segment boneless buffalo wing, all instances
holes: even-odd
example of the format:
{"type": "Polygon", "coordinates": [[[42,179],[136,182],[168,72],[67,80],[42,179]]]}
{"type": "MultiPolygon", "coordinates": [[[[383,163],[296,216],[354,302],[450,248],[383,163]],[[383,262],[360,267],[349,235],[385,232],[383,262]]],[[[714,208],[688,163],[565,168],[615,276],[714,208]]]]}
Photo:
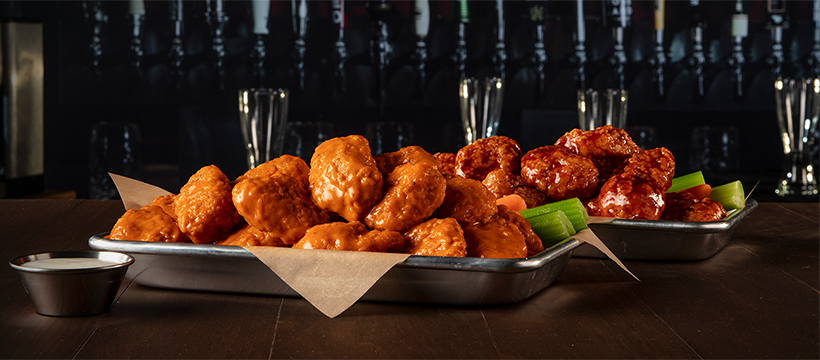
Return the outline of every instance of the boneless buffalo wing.
{"type": "Polygon", "coordinates": [[[245,246],[272,246],[327,250],[401,252],[423,256],[518,258],[533,256],[544,250],[544,245],[520,213],[498,203],[497,199],[511,195],[519,195],[528,208],[575,197],[581,199],[590,215],[635,219],[694,221],[714,221],[723,219],[727,213],[720,204],[707,198],[701,199],[689,192],[666,193],[675,174],[675,158],[666,148],[640,150],[625,131],[608,126],[588,131],[572,130],[554,144],[535,148],[523,154],[518,143],[510,138],[498,136],[478,140],[454,153],[430,153],[418,146],[410,146],[374,158],[365,137],[353,135],[327,140],[317,147],[309,165],[296,156],[284,155],[255,167],[231,181],[214,165],[205,166],[195,173],[177,193],[158,197],[141,209],[128,210],[116,223],[107,237],[112,239],[245,246]]]}

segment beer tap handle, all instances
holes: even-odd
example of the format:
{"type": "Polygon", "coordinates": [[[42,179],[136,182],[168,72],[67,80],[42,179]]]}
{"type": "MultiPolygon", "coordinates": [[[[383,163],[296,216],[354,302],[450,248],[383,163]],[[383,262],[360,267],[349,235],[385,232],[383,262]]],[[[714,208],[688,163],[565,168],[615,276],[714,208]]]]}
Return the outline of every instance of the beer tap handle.
{"type": "Polygon", "coordinates": [[[772,44],[771,53],[767,60],[772,72],[774,79],[783,78],[783,66],[785,62],[785,58],[783,44],[783,30],[789,26],[786,17],[786,0],[767,0],[767,9],[769,16],[769,21],[766,26],[771,29],[772,37],[772,44]]]}
{"type": "Polygon", "coordinates": [[[690,0],[690,9],[692,13],[691,19],[694,24],[692,28],[692,52],[689,58],[689,66],[693,76],[694,81],[694,102],[699,103],[705,99],[705,92],[704,67],[706,63],[706,58],[703,45],[703,24],[700,17],[700,0],[690,0]]]}
{"type": "Polygon", "coordinates": [[[144,58],[144,53],[142,45],[142,40],[145,17],[145,9],[143,0],[129,0],[129,17],[132,29],[131,35],[131,41],[129,49],[129,58],[131,66],[136,70],[139,77],[142,78],[142,62],[144,58]]]}
{"type": "Polygon", "coordinates": [[[735,90],[733,96],[734,100],[738,101],[744,97],[744,75],[745,57],[743,47],[743,39],[748,36],[748,16],[745,12],[743,0],[736,0],[735,7],[735,11],[732,16],[731,27],[731,35],[734,40],[731,56],[728,63],[732,68],[732,82],[735,90]]]}
{"type": "Polygon", "coordinates": [[[305,86],[305,62],[306,48],[305,37],[307,28],[308,16],[307,0],[292,0],[292,13],[293,29],[296,40],[295,41],[294,55],[295,59],[295,70],[297,74],[298,81],[298,89],[303,90],[305,86]]]}
{"type": "Polygon", "coordinates": [[[584,9],[583,0],[576,0],[576,30],[574,34],[575,46],[575,52],[572,60],[575,64],[576,69],[575,74],[575,80],[578,89],[586,89],[586,67],[587,59],[585,45],[586,35],[586,27],[584,15],[584,9]]]}
{"type": "Polygon", "coordinates": [[[536,74],[536,102],[546,92],[545,87],[545,69],[547,62],[547,56],[544,41],[544,25],[546,18],[546,10],[547,0],[528,0],[529,18],[531,23],[534,27],[535,42],[534,45],[534,53],[531,61],[536,74]]]}
{"type": "Polygon", "coordinates": [[[414,0],[414,27],[417,38],[414,58],[415,62],[415,69],[417,80],[416,94],[422,94],[426,86],[426,65],[428,57],[427,55],[426,40],[429,31],[430,21],[430,6],[428,0],[414,0]]]}
{"type": "Polygon", "coordinates": [[[650,60],[650,62],[653,66],[653,83],[655,84],[656,92],[656,98],[661,101],[665,96],[665,66],[667,62],[664,45],[665,11],[665,0],[655,0],[654,6],[655,22],[655,45],[653,51],[653,56],[650,60]]]}
{"type": "Polygon", "coordinates": [[[346,25],[346,20],[344,8],[344,0],[332,0],[332,18],[333,22],[336,26],[338,33],[337,39],[335,43],[334,57],[334,77],[335,89],[340,93],[344,93],[346,88],[345,63],[348,59],[348,55],[344,39],[344,32],[346,25]]]}
{"type": "Polygon", "coordinates": [[[613,23],[613,35],[614,43],[613,52],[609,59],[610,64],[615,71],[616,81],[616,85],[618,89],[626,89],[625,68],[628,60],[626,55],[624,41],[624,33],[630,22],[630,18],[632,11],[631,0],[605,0],[605,7],[607,15],[613,23]]]}
{"type": "Polygon", "coordinates": [[[379,118],[383,120],[386,102],[386,88],[387,68],[389,65],[392,52],[392,48],[388,41],[388,32],[386,18],[391,9],[386,0],[380,0],[369,3],[371,7],[371,16],[373,20],[373,36],[371,40],[371,57],[377,68],[378,105],[379,113],[379,118]]]}
{"type": "Polygon", "coordinates": [[[266,75],[265,62],[267,58],[266,49],[266,44],[265,40],[269,34],[268,23],[270,7],[270,0],[252,0],[253,32],[255,34],[256,40],[253,47],[251,56],[253,61],[253,77],[258,86],[267,86],[266,75]]]}
{"type": "Polygon", "coordinates": [[[493,60],[495,76],[504,80],[506,71],[506,65],[507,55],[505,45],[505,28],[504,11],[503,0],[495,0],[495,8],[497,17],[495,33],[496,35],[496,40],[495,51],[493,56],[493,60]]]}
{"type": "Polygon", "coordinates": [[[205,20],[209,26],[212,38],[212,52],[214,56],[216,70],[219,81],[219,88],[224,90],[225,80],[225,74],[224,61],[226,54],[224,42],[224,27],[228,20],[228,17],[223,9],[223,0],[206,0],[206,7],[207,7],[205,20]],[[214,6],[210,6],[213,2],[214,6]]]}
{"type": "Polygon", "coordinates": [[[185,54],[182,42],[183,24],[183,0],[175,0],[170,2],[170,18],[172,25],[172,41],[169,56],[171,68],[171,74],[173,81],[177,88],[181,86],[183,75],[182,65],[185,57],[185,54]]]}
{"type": "Polygon", "coordinates": [[[460,78],[466,77],[466,64],[467,60],[466,37],[466,24],[470,22],[469,13],[469,6],[467,0],[461,0],[457,1],[458,7],[457,38],[455,50],[452,59],[455,65],[455,68],[458,73],[460,78]]]}
{"type": "Polygon", "coordinates": [[[91,40],[89,47],[93,71],[98,81],[102,81],[102,75],[101,66],[103,55],[102,45],[103,27],[108,22],[108,17],[103,8],[101,1],[84,1],[82,4],[84,12],[84,17],[86,22],[90,29],[91,35],[91,40]]]}

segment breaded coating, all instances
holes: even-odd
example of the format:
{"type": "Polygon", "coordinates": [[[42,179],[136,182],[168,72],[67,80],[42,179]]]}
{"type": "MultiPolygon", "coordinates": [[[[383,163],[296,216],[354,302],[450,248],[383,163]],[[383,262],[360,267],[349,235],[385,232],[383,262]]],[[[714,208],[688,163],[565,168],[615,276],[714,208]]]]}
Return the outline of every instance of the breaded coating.
{"type": "Polygon", "coordinates": [[[362,222],[354,221],[349,223],[339,222],[318,225],[308,230],[305,236],[295,244],[292,248],[327,250],[363,251],[382,252],[403,252],[405,244],[404,236],[399,232],[388,230],[369,230],[362,222]]]}
{"type": "Polygon", "coordinates": [[[306,191],[310,192],[309,181],[309,174],[310,170],[306,162],[298,157],[286,154],[261,164],[254,168],[247,171],[233,182],[233,185],[247,178],[267,178],[277,173],[281,173],[295,178],[306,191]]]}
{"type": "Polygon", "coordinates": [[[481,181],[493,170],[501,169],[512,174],[519,174],[522,151],[519,144],[513,139],[503,136],[495,136],[483,139],[479,139],[468,145],[462,148],[457,152],[455,162],[455,174],[466,178],[475,179],[481,181]]]}
{"type": "Polygon", "coordinates": [[[651,182],[658,188],[664,191],[668,190],[671,186],[675,171],[675,160],[672,152],[664,147],[647,150],[642,150],[630,157],[624,164],[624,166],[620,173],[651,182]]]}
{"type": "Polygon", "coordinates": [[[486,222],[474,224],[461,224],[467,244],[467,256],[481,258],[523,258],[527,256],[527,246],[523,235],[517,226],[504,219],[503,217],[497,215],[492,217],[486,222]]]}
{"type": "Polygon", "coordinates": [[[461,223],[475,223],[487,221],[491,217],[497,213],[496,197],[477,180],[469,179],[454,175],[446,176],[446,191],[443,203],[432,215],[437,218],[446,218],[450,217],[454,218],[461,223]]]}
{"type": "Polygon", "coordinates": [[[357,221],[362,220],[382,197],[383,177],[376,164],[375,160],[372,156],[368,141],[361,135],[351,135],[331,139],[324,141],[316,148],[310,163],[310,172],[309,176],[311,193],[314,203],[322,209],[339,215],[348,221],[357,221]]]}
{"type": "Polygon", "coordinates": [[[398,166],[409,163],[413,164],[418,163],[425,163],[438,170],[441,166],[441,162],[431,154],[418,146],[408,146],[402,148],[397,151],[383,154],[376,156],[375,160],[379,169],[385,177],[393,171],[398,166]]]}
{"type": "Polygon", "coordinates": [[[196,244],[207,244],[224,239],[225,235],[239,222],[240,217],[235,208],[231,199],[231,186],[229,180],[219,168],[213,165],[203,167],[195,173],[181,189],[174,201],[178,224],[181,231],[187,235],[196,244]]]}
{"type": "Polygon", "coordinates": [[[726,211],[720,203],[708,198],[698,200],[692,193],[685,192],[665,193],[666,207],[661,215],[661,219],[666,220],[691,221],[705,222],[708,221],[718,221],[724,219],[726,215],[726,211]]]}
{"type": "Polygon", "coordinates": [[[180,230],[176,223],[160,206],[154,205],[148,205],[138,209],[133,209],[127,210],[125,214],[120,217],[113,227],[110,233],[106,238],[120,240],[144,241],[153,242],[191,242],[180,230]]]}
{"type": "Polygon", "coordinates": [[[281,173],[277,173],[267,178],[246,178],[235,185],[232,191],[233,202],[237,210],[251,226],[263,231],[269,232],[286,244],[292,244],[299,240],[309,228],[329,221],[329,216],[316,206],[312,201],[308,193],[295,178],[281,173]]]}
{"type": "Polygon", "coordinates": [[[456,220],[452,218],[447,218],[443,219],[431,219],[413,227],[405,234],[406,242],[406,248],[404,252],[416,255],[462,257],[466,256],[466,242],[462,228],[456,220]]]}
{"type": "Polygon", "coordinates": [[[441,165],[439,170],[443,173],[455,174],[455,162],[456,154],[452,153],[445,153],[439,152],[432,155],[439,161],[441,165]]]}
{"type": "Polygon", "coordinates": [[[630,219],[658,220],[665,208],[664,192],[656,187],[651,182],[626,175],[617,175],[610,178],[602,187],[597,201],[600,207],[600,216],[630,219]]]}
{"type": "Polygon", "coordinates": [[[576,197],[581,198],[591,198],[596,193],[599,179],[597,170],[593,162],[588,158],[574,154],[564,148],[556,146],[544,146],[528,151],[521,159],[521,175],[526,185],[536,188],[552,200],[562,200],[576,197]]]}
{"type": "Polygon", "coordinates": [[[511,174],[502,170],[498,169],[489,173],[482,182],[485,187],[498,198],[514,194],[519,196],[525,201],[527,208],[537,207],[546,203],[546,196],[537,189],[526,185],[520,175],[511,174]]]}
{"type": "Polygon", "coordinates": [[[228,236],[225,240],[217,242],[216,245],[239,246],[263,246],[286,247],[288,245],[281,241],[280,237],[274,233],[264,231],[257,229],[250,225],[246,225],[228,236]]]}
{"type": "Polygon", "coordinates": [[[152,200],[151,205],[156,205],[162,208],[163,211],[170,216],[176,221],[176,212],[174,202],[176,195],[174,194],[167,194],[169,195],[159,196],[152,200]]]}
{"type": "Polygon", "coordinates": [[[396,167],[386,178],[386,188],[384,197],[376,204],[365,218],[364,222],[370,229],[389,230],[404,232],[429,218],[433,213],[444,201],[447,181],[435,168],[423,162],[421,163],[409,163],[396,167]]]}
{"type": "Polygon", "coordinates": [[[589,158],[593,161],[599,173],[599,181],[603,182],[614,174],[617,169],[630,157],[639,151],[640,147],[634,142],[625,130],[606,125],[586,131],[575,129],[566,133],[556,141],[555,145],[563,147],[575,154],[589,158]]]}
{"type": "Polygon", "coordinates": [[[498,205],[498,216],[506,220],[517,227],[524,237],[527,248],[527,255],[528,257],[536,255],[544,250],[544,247],[542,241],[534,232],[531,227],[531,224],[518,212],[510,209],[504,205],[498,205]]]}

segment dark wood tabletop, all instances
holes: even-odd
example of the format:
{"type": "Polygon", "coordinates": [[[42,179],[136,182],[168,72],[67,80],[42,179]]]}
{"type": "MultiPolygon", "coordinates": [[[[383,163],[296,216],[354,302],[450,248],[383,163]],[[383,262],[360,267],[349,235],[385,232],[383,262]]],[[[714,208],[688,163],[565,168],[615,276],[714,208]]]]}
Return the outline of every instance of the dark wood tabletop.
{"type": "MultiPolygon", "coordinates": [[[[83,317],[50,317],[37,314],[15,271],[9,266],[0,266],[0,358],[820,358],[820,276],[818,256],[820,252],[820,206],[816,203],[762,203],[737,226],[733,239],[719,252],[707,260],[676,263],[625,261],[626,266],[643,281],[638,283],[609,260],[573,258],[553,285],[527,299],[511,305],[475,307],[359,302],[334,319],[328,318],[303,299],[154,289],[124,280],[113,308],[105,314],[83,317]]],[[[88,237],[109,230],[124,211],[121,202],[86,200],[0,200],[0,257],[6,261],[21,255],[49,251],[88,249],[88,237]]]]}

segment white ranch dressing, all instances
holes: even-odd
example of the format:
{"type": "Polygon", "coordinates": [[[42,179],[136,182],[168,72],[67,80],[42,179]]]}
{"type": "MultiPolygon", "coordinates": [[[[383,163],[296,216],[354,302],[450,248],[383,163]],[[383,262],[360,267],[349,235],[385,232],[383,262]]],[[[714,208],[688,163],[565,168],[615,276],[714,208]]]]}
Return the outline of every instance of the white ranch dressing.
{"type": "Polygon", "coordinates": [[[49,259],[41,259],[23,263],[21,266],[34,268],[49,269],[85,269],[96,268],[119,264],[121,262],[107,261],[95,258],[53,258],[49,259]]]}

